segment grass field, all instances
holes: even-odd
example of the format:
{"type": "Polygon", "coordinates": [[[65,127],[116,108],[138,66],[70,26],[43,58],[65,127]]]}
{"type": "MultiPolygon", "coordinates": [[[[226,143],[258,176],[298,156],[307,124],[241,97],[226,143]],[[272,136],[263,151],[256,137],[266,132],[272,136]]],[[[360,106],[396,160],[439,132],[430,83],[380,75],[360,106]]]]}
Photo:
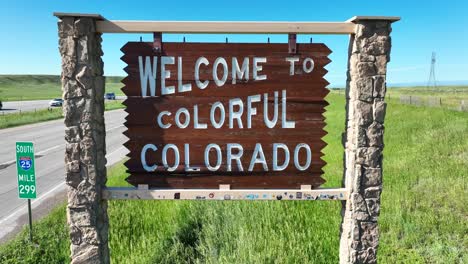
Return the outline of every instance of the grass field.
{"type": "MultiPolygon", "coordinates": [[[[113,263],[338,263],[338,253],[341,203],[335,201],[303,202],[297,201],[269,202],[251,201],[111,201],[109,205],[111,258],[113,263]]],[[[390,103],[388,107],[385,134],[384,169],[384,185],[380,220],[381,236],[378,263],[468,263],[468,196],[467,192],[468,158],[468,113],[458,112],[436,108],[417,107],[390,103]]],[[[65,212],[65,207],[61,206],[43,220],[35,224],[35,245],[28,244],[26,230],[15,239],[0,248],[0,263],[69,263],[69,248],[65,212]]],[[[341,181],[343,148],[340,143],[341,134],[344,128],[344,100],[342,95],[331,93],[328,98],[330,105],[326,114],[328,123],[326,140],[329,144],[325,150],[325,158],[328,163],[325,169],[326,186],[338,187],[341,181]]],[[[125,171],[122,164],[110,169],[108,186],[124,186],[125,171]]]]}
{"type": "Polygon", "coordinates": [[[430,97],[435,97],[440,98],[441,102],[441,106],[447,108],[456,108],[460,105],[460,101],[464,100],[468,101],[468,86],[441,86],[436,88],[416,87],[405,87],[393,88],[389,89],[387,94],[391,100],[399,100],[398,98],[403,95],[408,96],[415,96],[420,97],[423,102],[426,101],[430,97]]]}
{"type": "MultiPolygon", "coordinates": [[[[58,107],[59,108],[53,108],[27,112],[10,114],[0,115],[0,129],[17,126],[47,121],[52,120],[59,119],[63,117],[62,108],[58,107]]],[[[112,101],[105,101],[105,110],[111,110],[123,108],[122,101],[118,100],[112,101]]]]}
{"type": "MultiPolygon", "coordinates": [[[[30,100],[49,99],[61,97],[62,93],[61,88],[60,76],[50,75],[0,75],[0,101],[15,101],[30,100]]],[[[106,92],[113,92],[117,95],[123,95],[120,89],[124,86],[120,83],[121,77],[106,77],[106,92]]]]}

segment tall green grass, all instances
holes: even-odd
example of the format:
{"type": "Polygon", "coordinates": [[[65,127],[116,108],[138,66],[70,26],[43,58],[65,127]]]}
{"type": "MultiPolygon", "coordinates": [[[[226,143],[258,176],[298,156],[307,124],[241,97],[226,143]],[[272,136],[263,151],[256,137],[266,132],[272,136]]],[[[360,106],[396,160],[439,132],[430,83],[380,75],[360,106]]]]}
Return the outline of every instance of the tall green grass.
{"type": "MultiPolygon", "coordinates": [[[[23,112],[19,113],[5,114],[0,115],[0,129],[12,127],[29,124],[59,119],[63,117],[62,108],[49,108],[35,111],[23,112]]],[[[105,101],[105,109],[106,111],[124,108],[124,106],[120,100],[115,100],[111,101],[105,101]]]]}
{"type": "MultiPolygon", "coordinates": [[[[47,99],[60,98],[62,94],[60,76],[56,75],[0,75],[0,101],[13,101],[32,100],[47,99]]],[[[119,81],[123,78],[110,76],[106,78],[106,92],[113,92],[117,95],[123,95],[120,89],[124,86],[119,81]]]]}
{"type": "MultiPolygon", "coordinates": [[[[171,201],[109,201],[111,259],[113,263],[338,263],[338,254],[341,203],[337,201],[171,201]]],[[[467,181],[468,169],[468,114],[449,110],[390,104],[387,112],[384,159],[384,186],[380,222],[381,234],[379,256],[379,263],[468,263],[467,181]]],[[[0,249],[0,263],[65,263],[69,262],[64,206],[36,225],[35,229],[39,234],[36,239],[37,247],[28,246],[25,232],[0,249]],[[47,233],[51,226],[55,227],[56,234],[47,233]]],[[[342,96],[331,93],[328,98],[330,105],[326,114],[328,123],[326,140],[329,144],[325,150],[325,158],[328,163],[325,170],[326,187],[339,187],[341,182],[343,149],[340,143],[341,135],[344,128],[344,100],[342,96]]],[[[120,164],[109,171],[108,186],[124,186],[125,168],[120,164]]]]}

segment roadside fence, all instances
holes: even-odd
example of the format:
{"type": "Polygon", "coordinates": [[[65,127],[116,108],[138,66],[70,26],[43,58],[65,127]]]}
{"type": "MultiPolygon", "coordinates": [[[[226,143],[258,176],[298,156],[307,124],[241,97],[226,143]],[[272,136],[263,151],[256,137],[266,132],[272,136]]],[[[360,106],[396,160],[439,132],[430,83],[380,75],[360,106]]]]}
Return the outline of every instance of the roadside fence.
{"type": "Polygon", "coordinates": [[[402,95],[399,97],[399,101],[401,104],[405,104],[419,106],[438,107],[442,107],[450,109],[459,111],[468,112],[468,100],[460,100],[457,105],[457,103],[454,104],[453,102],[449,104],[445,104],[442,98],[440,97],[426,97],[407,95],[402,95]]]}

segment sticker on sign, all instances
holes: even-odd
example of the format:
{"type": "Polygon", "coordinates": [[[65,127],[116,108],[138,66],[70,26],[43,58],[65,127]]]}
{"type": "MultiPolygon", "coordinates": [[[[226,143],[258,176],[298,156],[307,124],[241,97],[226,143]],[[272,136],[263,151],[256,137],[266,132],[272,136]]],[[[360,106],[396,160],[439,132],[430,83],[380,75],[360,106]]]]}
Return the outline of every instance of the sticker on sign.
{"type": "Polygon", "coordinates": [[[36,177],[35,172],[34,151],[34,147],[32,142],[16,142],[16,160],[17,166],[18,188],[18,192],[19,198],[26,199],[33,199],[37,197],[36,190],[36,177]]]}

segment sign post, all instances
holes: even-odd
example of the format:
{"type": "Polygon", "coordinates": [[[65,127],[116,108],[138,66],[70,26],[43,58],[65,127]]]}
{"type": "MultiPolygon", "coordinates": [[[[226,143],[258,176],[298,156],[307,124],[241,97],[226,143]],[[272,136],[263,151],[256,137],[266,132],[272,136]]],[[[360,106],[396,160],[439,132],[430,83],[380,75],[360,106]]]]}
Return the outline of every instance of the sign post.
{"type": "Polygon", "coordinates": [[[16,162],[17,166],[18,188],[18,194],[20,199],[28,199],[28,210],[30,233],[30,239],[32,242],[32,226],[31,203],[31,199],[36,198],[36,177],[35,172],[34,151],[34,147],[32,142],[16,142],[16,162]]]}
{"type": "Polygon", "coordinates": [[[345,22],[218,22],[168,21],[110,21],[98,14],[54,13],[59,19],[58,24],[62,62],[66,150],[66,182],[68,186],[68,222],[70,226],[71,261],[109,264],[107,200],[113,199],[282,200],[343,200],[340,248],[340,263],[376,263],[379,239],[378,220],[382,187],[382,158],[385,111],[386,67],[390,59],[391,39],[391,24],[400,17],[367,16],[355,17],[345,22]],[[126,180],[135,187],[106,187],[104,106],[103,95],[105,86],[101,44],[103,33],[153,33],[153,43],[127,43],[122,49],[128,75],[123,81],[127,116],[125,134],[130,140],[124,145],[130,150],[129,159],[125,164],[130,175],[126,180]],[[344,176],[342,188],[317,188],[324,183],[322,154],[325,119],[323,115],[326,104],[327,83],[324,77],[330,51],[324,44],[297,44],[295,34],[346,34],[350,35],[346,100],[346,132],[342,138],[345,149],[344,176]],[[289,34],[288,44],[264,45],[260,44],[162,43],[164,33],[243,34],[289,34]]]}

